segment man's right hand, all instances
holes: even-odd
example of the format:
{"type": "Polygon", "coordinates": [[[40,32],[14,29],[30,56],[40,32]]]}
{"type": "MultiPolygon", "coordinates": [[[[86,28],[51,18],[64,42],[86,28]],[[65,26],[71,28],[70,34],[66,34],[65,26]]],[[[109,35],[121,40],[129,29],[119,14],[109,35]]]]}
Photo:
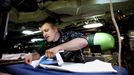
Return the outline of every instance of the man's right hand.
{"type": "Polygon", "coordinates": [[[25,55],[24,60],[25,58],[25,63],[27,64],[31,64],[32,60],[32,55],[33,54],[29,53],[25,55]]]}

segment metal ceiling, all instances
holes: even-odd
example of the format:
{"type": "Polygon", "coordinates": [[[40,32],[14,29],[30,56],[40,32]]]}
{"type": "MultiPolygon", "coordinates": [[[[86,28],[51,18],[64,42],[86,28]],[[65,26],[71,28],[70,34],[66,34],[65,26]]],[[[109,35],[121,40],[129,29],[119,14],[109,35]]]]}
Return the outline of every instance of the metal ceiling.
{"type": "MultiPolygon", "coordinates": [[[[80,28],[79,29],[80,25],[78,23],[82,21],[87,19],[91,19],[93,17],[91,16],[96,16],[102,19],[108,20],[111,18],[110,15],[109,11],[110,11],[108,3],[103,4],[99,4],[95,1],[108,1],[106,0],[12,0],[12,5],[11,9],[9,13],[10,13],[9,22],[9,28],[8,28],[11,33],[14,33],[20,37],[20,35],[23,35],[20,32],[25,29],[32,29],[37,30],[38,28],[38,22],[44,19],[48,16],[52,16],[61,20],[62,22],[62,24],[58,27],[62,29],[67,28],[71,28],[75,29],[77,28],[80,30],[84,30],[80,28]],[[72,25],[73,23],[73,27],[72,25]]],[[[117,13],[118,10],[121,10],[123,13],[128,14],[133,13],[134,7],[133,2],[134,4],[134,0],[129,0],[124,2],[124,1],[125,0],[117,0],[119,1],[123,1],[123,2],[122,2],[113,3],[114,12],[117,13]]],[[[91,30],[92,32],[92,29],[88,30],[90,31],[91,30]]]]}
{"type": "MultiPolygon", "coordinates": [[[[109,4],[95,4],[95,0],[14,0],[14,4],[10,12],[10,21],[17,22],[15,23],[20,23],[32,21],[39,21],[43,19],[48,15],[52,15],[49,11],[49,13],[44,9],[46,9],[54,13],[59,14],[63,21],[67,21],[71,19],[68,17],[75,17],[72,19],[76,19],[75,15],[76,16],[81,16],[79,17],[83,18],[83,15],[90,16],[88,17],[95,15],[103,14],[108,11],[109,11],[109,4]]],[[[124,12],[128,11],[133,10],[134,6],[133,5],[134,1],[133,0],[129,0],[125,2],[114,3],[114,9],[115,11],[117,10],[121,10],[119,9],[126,11],[124,12]]],[[[106,0],[102,0],[100,1],[104,1],[106,0]]]]}

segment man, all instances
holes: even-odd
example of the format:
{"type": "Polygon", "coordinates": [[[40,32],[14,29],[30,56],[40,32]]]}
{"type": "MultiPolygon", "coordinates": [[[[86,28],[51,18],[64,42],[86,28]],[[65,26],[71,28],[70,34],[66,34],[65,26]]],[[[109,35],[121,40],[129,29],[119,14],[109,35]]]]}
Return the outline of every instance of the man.
{"type": "MultiPolygon", "coordinates": [[[[41,42],[40,41],[41,45],[40,49],[37,50],[37,51],[40,55],[44,55],[48,57],[49,58],[50,58],[54,57],[56,53],[62,50],[64,50],[63,54],[62,52],[61,54],[64,61],[80,62],[84,62],[83,53],[82,55],[83,50],[82,48],[86,47],[88,44],[87,40],[85,39],[83,34],[81,33],[76,32],[72,31],[63,32],[59,31],[57,27],[54,25],[57,23],[55,19],[49,17],[43,21],[42,22],[41,27],[40,25],[40,30],[42,33],[45,40],[41,42]]],[[[29,55],[25,57],[25,62],[29,64],[31,63],[32,59],[32,55],[29,55]]]]}
{"type": "MultiPolygon", "coordinates": [[[[83,62],[82,53],[82,48],[86,47],[88,44],[87,40],[83,37],[83,34],[77,32],[71,31],[66,32],[64,33],[59,31],[54,25],[56,22],[54,20],[50,19],[46,19],[43,23],[40,29],[42,32],[45,40],[43,41],[38,42],[39,46],[37,50],[37,51],[41,56],[44,55],[50,58],[55,56],[55,53],[60,52],[58,51],[64,50],[64,52],[62,54],[63,60],[68,61],[79,62],[83,62]]],[[[120,70],[118,73],[87,73],[72,72],[62,71],[60,71],[47,69],[43,69],[39,67],[35,68],[34,68],[30,65],[26,65],[29,64],[30,64],[32,60],[33,59],[31,54],[30,54],[25,57],[25,61],[27,64],[16,64],[4,66],[2,66],[2,71],[9,73],[13,75],[91,75],[101,75],[99,74],[105,75],[109,74],[110,75],[119,75],[120,70]]],[[[123,75],[127,75],[127,71],[123,69],[122,68],[123,75]]],[[[118,67],[115,67],[116,70],[119,70],[118,67]]]]}

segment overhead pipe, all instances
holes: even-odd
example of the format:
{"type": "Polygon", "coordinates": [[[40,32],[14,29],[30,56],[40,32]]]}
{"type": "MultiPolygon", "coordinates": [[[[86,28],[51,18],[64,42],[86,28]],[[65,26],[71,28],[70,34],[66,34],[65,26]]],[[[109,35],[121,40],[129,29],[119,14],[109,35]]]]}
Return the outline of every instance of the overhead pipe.
{"type": "Polygon", "coordinates": [[[8,23],[9,16],[9,12],[11,8],[12,3],[11,0],[0,0],[0,10],[1,8],[0,15],[0,42],[1,40],[0,45],[0,50],[1,48],[0,53],[0,59],[2,55],[2,53],[4,52],[5,46],[4,48],[5,44],[4,46],[5,42],[7,33],[8,23]]]}

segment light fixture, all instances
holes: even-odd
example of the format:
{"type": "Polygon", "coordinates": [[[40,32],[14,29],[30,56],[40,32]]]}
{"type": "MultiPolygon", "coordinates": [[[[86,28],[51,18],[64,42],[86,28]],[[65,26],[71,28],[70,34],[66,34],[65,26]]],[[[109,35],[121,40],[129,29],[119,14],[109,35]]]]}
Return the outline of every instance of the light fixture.
{"type": "Polygon", "coordinates": [[[40,32],[42,31],[33,31],[29,30],[25,30],[21,32],[26,35],[32,35],[40,32]]]}
{"type": "MultiPolygon", "coordinates": [[[[109,3],[109,0],[94,0],[94,4],[104,4],[109,3]]],[[[125,2],[129,0],[112,0],[112,4],[113,3],[125,2]]]]}
{"type": "Polygon", "coordinates": [[[35,38],[31,39],[31,42],[42,41],[44,39],[40,38],[35,38]]]}
{"type": "Polygon", "coordinates": [[[90,24],[87,24],[82,27],[86,28],[95,28],[103,26],[103,24],[101,23],[94,23],[90,24]]]}
{"type": "Polygon", "coordinates": [[[97,28],[103,26],[103,24],[99,21],[97,17],[93,16],[92,19],[94,20],[88,20],[84,22],[86,24],[82,26],[84,27],[82,28],[97,28]]]}

